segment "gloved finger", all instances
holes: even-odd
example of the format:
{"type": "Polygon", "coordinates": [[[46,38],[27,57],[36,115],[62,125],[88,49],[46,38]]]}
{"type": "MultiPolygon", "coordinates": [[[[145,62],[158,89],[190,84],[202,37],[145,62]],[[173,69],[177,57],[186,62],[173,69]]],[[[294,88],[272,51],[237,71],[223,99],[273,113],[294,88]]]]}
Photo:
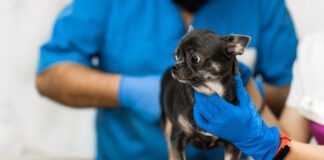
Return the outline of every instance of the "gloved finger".
{"type": "Polygon", "coordinates": [[[206,119],[209,121],[211,121],[216,120],[216,119],[225,115],[225,116],[234,111],[232,110],[238,108],[229,103],[222,98],[220,97],[216,94],[209,96],[196,92],[195,93],[195,99],[194,110],[197,117],[198,113],[200,113],[202,117],[201,119],[205,118],[206,119]]]}
{"type": "Polygon", "coordinates": [[[208,104],[209,102],[210,104],[207,108],[211,110],[217,110],[218,112],[220,111],[224,111],[224,109],[231,108],[234,106],[218,95],[217,94],[213,94],[213,95],[207,97],[208,104]]]}
{"type": "Polygon", "coordinates": [[[236,84],[236,88],[244,88],[244,85],[241,78],[237,73],[234,77],[236,84]]]}
{"type": "Polygon", "coordinates": [[[207,95],[200,93],[194,90],[195,104],[202,104],[206,103],[207,99],[207,95]]]}
{"type": "Polygon", "coordinates": [[[248,91],[246,91],[241,79],[238,75],[235,75],[236,87],[236,92],[239,102],[239,106],[243,105],[244,106],[249,105],[250,98],[247,92],[248,91]]]}
{"type": "Polygon", "coordinates": [[[206,124],[210,123],[208,119],[208,118],[205,117],[203,113],[199,108],[200,107],[195,106],[194,109],[194,116],[195,122],[196,122],[198,126],[206,125],[206,124]]]}
{"type": "MultiPolygon", "coordinates": [[[[213,105],[211,104],[207,101],[208,97],[207,95],[199,93],[195,91],[194,93],[195,95],[195,102],[193,110],[194,110],[195,114],[201,113],[201,115],[206,115],[207,112],[213,112],[208,110],[207,111],[207,107],[213,105]]],[[[209,118],[208,116],[207,120],[209,118]]]]}
{"type": "Polygon", "coordinates": [[[205,117],[200,116],[198,117],[193,118],[195,119],[195,122],[198,127],[199,128],[205,131],[206,131],[206,130],[208,127],[210,123],[206,122],[204,118],[205,117]]]}
{"type": "Polygon", "coordinates": [[[208,96],[204,94],[199,93],[195,91],[195,106],[196,106],[203,110],[200,111],[205,112],[219,112],[220,109],[226,107],[227,104],[228,103],[216,94],[208,96]]]}
{"type": "Polygon", "coordinates": [[[210,121],[214,118],[213,114],[217,113],[217,111],[211,111],[209,108],[210,104],[206,104],[208,105],[196,106],[196,110],[199,111],[200,114],[204,116],[204,118],[208,120],[209,121],[210,121]]]}
{"type": "Polygon", "coordinates": [[[225,117],[231,114],[236,107],[234,106],[228,107],[224,107],[224,105],[221,109],[217,109],[215,106],[208,104],[210,105],[200,106],[197,108],[203,117],[209,121],[210,123],[214,124],[219,120],[223,118],[221,117],[225,117]]]}
{"type": "Polygon", "coordinates": [[[217,126],[214,125],[213,119],[208,118],[207,114],[205,112],[203,113],[202,114],[201,110],[198,110],[194,111],[194,118],[196,123],[199,128],[207,132],[208,132],[208,130],[212,129],[217,126]]]}

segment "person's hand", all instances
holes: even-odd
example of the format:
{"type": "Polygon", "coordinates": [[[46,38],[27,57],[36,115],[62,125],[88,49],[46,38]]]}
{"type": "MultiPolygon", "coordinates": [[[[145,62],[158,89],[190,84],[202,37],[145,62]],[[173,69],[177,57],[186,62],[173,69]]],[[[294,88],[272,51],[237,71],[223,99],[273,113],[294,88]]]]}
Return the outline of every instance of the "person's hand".
{"type": "Polygon", "coordinates": [[[119,86],[119,102],[122,107],[130,109],[132,111],[145,120],[149,122],[156,122],[159,120],[161,111],[159,98],[160,92],[161,75],[147,76],[142,77],[126,76],[122,75],[119,86]]]}
{"type": "Polygon", "coordinates": [[[239,105],[233,105],[227,102],[216,94],[209,96],[195,92],[194,116],[195,122],[201,129],[232,143],[246,154],[251,156],[255,159],[271,159],[273,158],[280,143],[280,135],[278,129],[274,127],[270,128],[266,125],[258,113],[251,99],[245,89],[241,79],[238,75],[235,76],[236,84],[236,93],[239,101],[239,105]]]}

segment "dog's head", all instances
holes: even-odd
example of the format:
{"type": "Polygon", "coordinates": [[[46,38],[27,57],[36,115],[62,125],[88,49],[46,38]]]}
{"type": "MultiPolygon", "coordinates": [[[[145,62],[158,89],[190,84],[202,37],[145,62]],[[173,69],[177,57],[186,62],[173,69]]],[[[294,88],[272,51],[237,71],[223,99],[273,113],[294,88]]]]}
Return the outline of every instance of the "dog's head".
{"type": "Polygon", "coordinates": [[[180,82],[185,83],[191,85],[198,85],[202,83],[211,81],[218,80],[228,73],[233,71],[233,66],[236,65],[234,60],[236,55],[242,55],[249,42],[251,37],[243,35],[234,35],[234,34],[223,36],[218,35],[212,31],[208,30],[194,30],[191,26],[187,34],[180,42],[175,52],[174,56],[176,64],[173,66],[171,71],[174,78],[180,82]]]}

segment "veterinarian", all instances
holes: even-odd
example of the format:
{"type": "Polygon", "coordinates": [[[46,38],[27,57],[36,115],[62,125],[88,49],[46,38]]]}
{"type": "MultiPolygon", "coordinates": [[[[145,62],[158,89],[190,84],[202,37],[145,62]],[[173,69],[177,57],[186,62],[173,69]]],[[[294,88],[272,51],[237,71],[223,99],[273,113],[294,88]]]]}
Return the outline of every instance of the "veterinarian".
{"type": "MultiPolygon", "coordinates": [[[[278,95],[286,95],[291,78],[291,72],[292,64],[295,58],[296,38],[292,22],[283,0],[272,1],[264,0],[251,0],[247,1],[233,0],[153,0],[120,1],[106,0],[75,0],[63,10],[57,19],[50,40],[41,47],[36,83],[40,93],[60,103],[77,108],[96,107],[97,159],[166,159],[167,153],[165,141],[159,125],[160,108],[159,104],[160,76],[173,62],[173,53],[179,40],[185,35],[189,24],[193,24],[195,28],[209,28],[221,34],[237,33],[250,35],[252,39],[248,53],[251,57],[242,58],[242,62],[254,69],[254,75],[261,75],[266,83],[265,90],[269,102],[280,103],[285,100],[278,95]]],[[[189,147],[187,155],[191,159],[205,158],[215,159],[215,154],[222,158],[223,151],[218,149],[207,153],[189,147]]]]}
{"type": "Polygon", "coordinates": [[[236,107],[221,98],[217,95],[208,96],[199,93],[195,91],[196,102],[194,106],[194,118],[198,126],[204,130],[230,142],[231,142],[242,151],[246,154],[251,156],[257,160],[273,160],[271,159],[281,160],[285,159],[290,160],[322,160],[324,157],[324,146],[319,146],[307,144],[292,140],[288,136],[283,133],[280,133],[276,127],[268,127],[263,121],[261,117],[256,110],[254,105],[245,88],[239,76],[236,74],[237,94],[239,103],[236,107]]]}

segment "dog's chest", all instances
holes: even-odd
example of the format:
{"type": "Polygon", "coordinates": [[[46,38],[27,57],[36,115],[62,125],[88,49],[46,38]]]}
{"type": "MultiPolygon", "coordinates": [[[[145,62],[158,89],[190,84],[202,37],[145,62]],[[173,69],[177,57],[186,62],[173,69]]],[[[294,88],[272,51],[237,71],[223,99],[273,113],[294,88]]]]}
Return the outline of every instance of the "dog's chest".
{"type": "Polygon", "coordinates": [[[225,95],[225,88],[223,84],[219,81],[211,81],[207,82],[204,82],[203,85],[201,85],[197,87],[193,87],[197,92],[202,93],[208,95],[215,94],[215,93],[222,97],[225,95]]]}
{"type": "Polygon", "coordinates": [[[190,121],[189,118],[182,115],[179,115],[177,119],[177,122],[182,131],[187,135],[185,136],[192,137],[190,138],[194,145],[195,146],[198,148],[206,150],[214,147],[222,145],[220,139],[212,134],[201,130],[196,127],[193,127],[196,125],[192,124],[195,122],[190,121]]]}
{"type": "MultiPolygon", "coordinates": [[[[178,118],[178,121],[182,129],[183,130],[188,134],[192,134],[194,138],[192,140],[195,146],[201,149],[209,149],[218,146],[222,145],[223,141],[222,141],[217,137],[213,135],[212,134],[193,127],[193,125],[189,122],[190,121],[182,116],[178,118]]],[[[208,81],[210,82],[205,82],[204,85],[201,85],[197,87],[193,87],[193,89],[200,93],[207,94],[205,95],[217,94],[221,97],[225,97],[225,88],[223,84],[219,81],[208,81]]]]}

